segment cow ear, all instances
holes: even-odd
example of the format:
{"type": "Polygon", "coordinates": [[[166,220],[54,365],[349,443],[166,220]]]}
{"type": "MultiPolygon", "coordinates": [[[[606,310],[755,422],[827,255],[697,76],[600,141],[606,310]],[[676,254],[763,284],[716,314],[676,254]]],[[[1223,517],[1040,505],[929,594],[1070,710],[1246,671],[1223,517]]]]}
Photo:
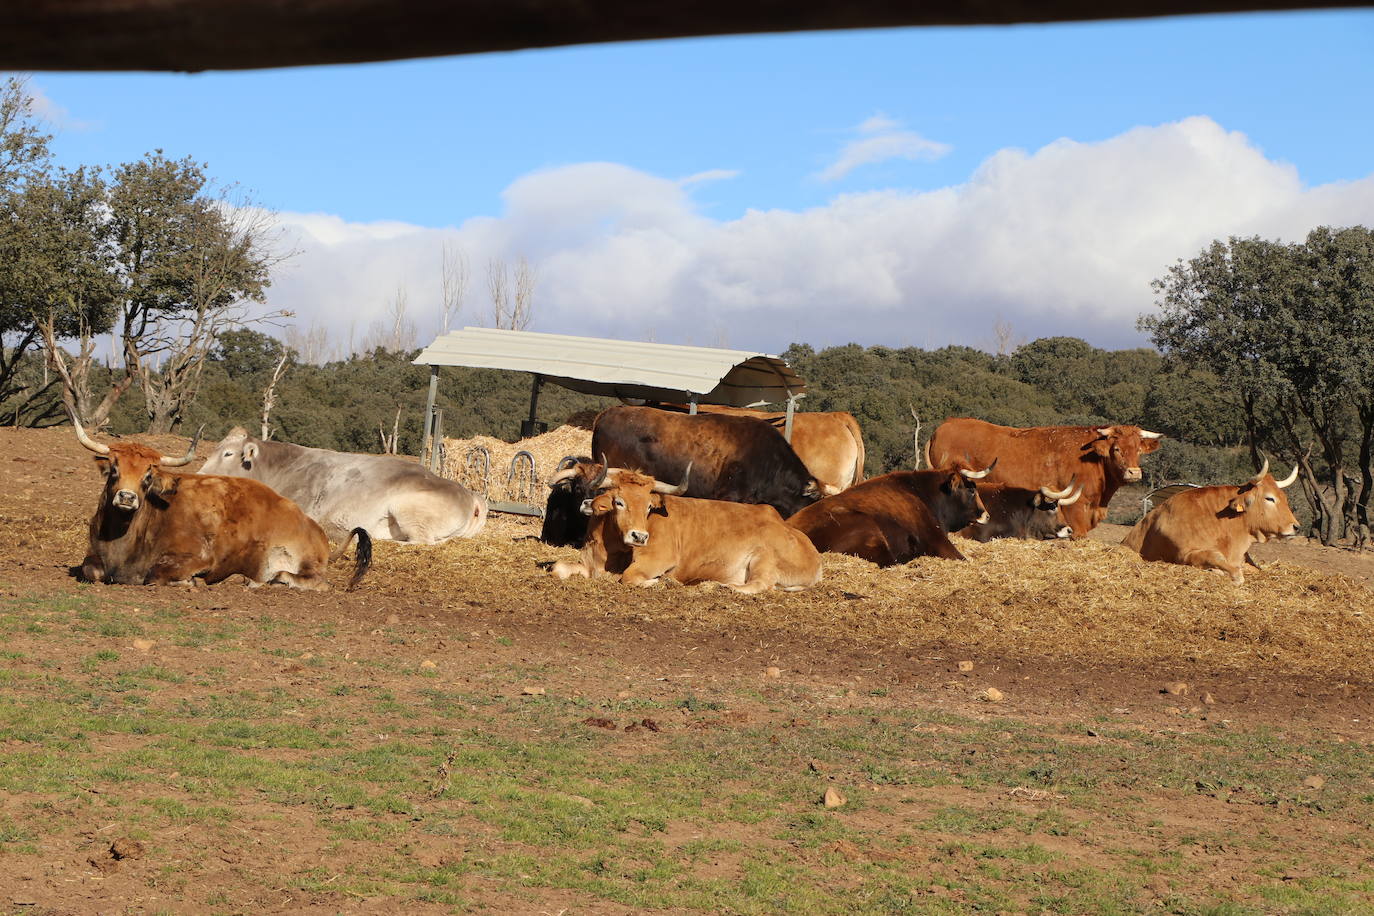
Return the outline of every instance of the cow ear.
{"type": "Polygon", "coordinates": [[[244,469],[251,469],[254,461],[258,455],[258,444],[249,442],[243,447],[242,456],[242,465],[244,469]]]}
{"type": "Polygon", "coordinates": [[[177,494],[181,481],[180,476],[160,473],[154,473],[149,492],[154,495],[164,500],[169,500],[177,494]]]}
{"type": "Polygon", "coordinates": [[[117,467],[112,456],[98,455],[93,458],[99,472],[103,474],[107,474],[113,469],[117,467]]]}
{"type": "Polygon", "coordinates": [[[1157,438],[1152,439],[1144,437],[1141,441],[1139,450],[1141,454],[1147,454],[1157,450],[1161,444],[1161,440],[1157,438]]]}
{"type": "Polygon", "coordinates": [[[1112,440],[1105,438],[1094,440],[1091,444],[1092,451],[1097,455],[1104,458],[1110,456],[1112,445],[1112,440]]]}
{"type": "Polygon", "coordinates": [[[649,502],[650,510],[666,516],[665,500],[663,494],[655,493],[651,493],[649,502]]]}
{"type": "Polygon", "coordinates": [[[1244,513],[1252,501],[1250,496],[1239,494],[1228,503],[1228,509],[1238,514],[1244,513]]]}

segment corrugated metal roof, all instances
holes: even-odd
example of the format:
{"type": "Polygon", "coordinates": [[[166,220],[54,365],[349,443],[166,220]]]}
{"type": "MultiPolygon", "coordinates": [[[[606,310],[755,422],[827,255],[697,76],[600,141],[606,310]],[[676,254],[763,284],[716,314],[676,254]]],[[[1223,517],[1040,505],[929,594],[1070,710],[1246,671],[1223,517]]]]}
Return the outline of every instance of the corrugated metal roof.
{"type": "Polygon", "coordinates": [[[788,395],[805,393],[804,381],[779,357],[743,351],[470,327],[438,336],[413,362],[419,365],[487,368],[534,373],[555,384],[584,393],[614,397],[685,401],[695,394],[699,402],[738,406],[786,401],[788,395]]]}

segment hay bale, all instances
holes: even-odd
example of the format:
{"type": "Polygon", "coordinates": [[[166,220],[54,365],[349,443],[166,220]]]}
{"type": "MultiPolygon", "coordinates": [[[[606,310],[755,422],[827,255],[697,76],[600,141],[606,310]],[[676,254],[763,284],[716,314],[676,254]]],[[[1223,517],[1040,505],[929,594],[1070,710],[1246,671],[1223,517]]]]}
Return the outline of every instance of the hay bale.
{"type": "Polygon", "coordinates": [[[537,482],[537,501],[541,506],[548,496],[547,481],[560,460],[567,455],[585,456],[589,454],[591,439],[590,431],[573,426],[561,426],[544,434],[510,443],[488,436],[478,436],[467,439],[444,438],[443,476],[457,480],[479,493],[484,490],[479,474],[467,466],[467,454],[476,446],[485,447],[491,454],[490,479],[485,493],[492,499],[508,499],[513,497],[506,491],[506,477],[511,461],[518,451],[529,451],[534,457],[537,482]]]}

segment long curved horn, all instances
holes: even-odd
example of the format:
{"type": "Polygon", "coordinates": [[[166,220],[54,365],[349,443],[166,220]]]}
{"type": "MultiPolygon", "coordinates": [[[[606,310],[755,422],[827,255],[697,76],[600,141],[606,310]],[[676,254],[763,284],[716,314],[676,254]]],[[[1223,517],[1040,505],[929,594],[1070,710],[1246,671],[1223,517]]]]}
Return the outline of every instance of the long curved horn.
{"type": "Polygon", "coordinates": [[[170,458],[163,456],[160,460],[160,465],[166,467],[178,467],[186,465],[196,457],[195,452],[204,429],[203,423],[193,438],[189,448],[185,455],[180,458],[170,458]]]}
{"type": "Polygon", "coordinates": [[[575,466],[561,469],[549,479],[548,486],[552,488],[564,481],[577,476],[579,472],[575,466]]]}
{"type": "Polygon", "coordinates": [[[987,467],[980,471],[974,471],[967,469],[960,469],[960,474],[969,479],[975,480],[986,478],[1000,460],[1000,456],[996,459],[987,467]]]}
{"type": "Polygon", "coordinates": [[[1296,481],[1300,468],[1299,464],[1295,463],[1291,472],[1283,481],[1276,481],[1276,485],[1280,488],[1286,488],[1290,486],[1296,481]]]}
{"type": "Polygon", "coordinates": [[[1164,437],[1164,434],[1158,432],[1154,432],[1142,429],[1140,432],[1140,437],[1144,439],[1158,439],[1164,437]]]}
{"type": "Polygon", "coordinates": [[[601,458],[602,469],[600,473],[589,485],[589,489],[594,491],[600,488],[605,481],[610,471],[610,466],[603,451],[601,458]]]}
{"type": "Polygon", "coordinates": [[[1251,478],[1247,481],[1247,485],[1256,485],[1260,483],[1264,477],[1268,474],[1270,465],[1267,457],[1266,457],[1260,470],[1251,478]]]}
{"type": "Polygon", "coordinates": [[[1084,488],[1080,485],[1072,495],[1059,500],[1059,506],[1061,507],[1071,505],[1078,501],[1082,495],[1084,488]]]}
{"type": "Polygon", "coordinates": [[[682,483],[676,486],[669,485],[661,481],[656,480],[653,488],[654,492],[660,493],[666,495],[673,495],[680,496],[686,493],[688,487],[692,462],[689,462],[682,478],[682,483]]]}
{"type": "Polygon", "coordinates": [[[1046,499],[1052,501],[1058,501],[1062,500],[1070,494],[1074,488],[1074,481],[1072,477],[1069,484],[1063,491],[1054,491],[1046,486],[1041,486],[1039,490],[1042,496],[1046,499]]]}
{"type": "Polygon", "coordinates": [[[579,463],[579,458],[574,455],[565,455],[558,463],[555,470],[560,471],[570,468],[576,467],[579,463]]]}
{"type": "Polygon", "coordinates": [[[103,455],[107,455],[111,452],[109,446],[98,443],[90,439],[77,419],[74,413],[70,413],[70,418],[78,441],[85,447],[93,452],[103,455]]]}

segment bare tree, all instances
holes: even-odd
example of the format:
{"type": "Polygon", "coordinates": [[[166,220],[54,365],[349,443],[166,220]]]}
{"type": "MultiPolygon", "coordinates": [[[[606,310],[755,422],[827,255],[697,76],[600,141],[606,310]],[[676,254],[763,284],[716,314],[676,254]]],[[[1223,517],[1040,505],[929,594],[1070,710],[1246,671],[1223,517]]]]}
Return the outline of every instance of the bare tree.
{"type": "Polygon", "coordinates": [[[509,296],[506,261],[500,258],[490,258],[487,263],[486,272],[487,285],[491,300],[491,310],[492,326],[496,328],[507,328],[507,316],[509,312],[509,296]]]}
{"type": "Polygon", "coordinates": [[[317,320],[312,320],[309,326],[303,331],[299,325],[289,325],[285,331],[285,344],[297,353],[300,362],[312,365],[322,365],[329,357],[329,329],[317,320]]]}
{"type": "Polygon", "coordinates": [[[1008,321],[999,317],[993,325],[992,338],[991,342],[985,342],[984,346],[995,355],[1002,356],[1008,356],[1027,343],[1026,337],[1016,332],[1013,325],[1008,321]]]}
{"type": "Polygon", "coordinates": [[[399,422],[403,408],[398,404],[394,420],[392,433],[389,437],[385,431],[384,427],[379,424],[379,431],[382,449],[382,453],[392,455],[397,454],[398,441],[399,435],[399,422]]]}
{"type": "Polygon", "coordinates": [[[469,264],[466,254],[461,247],[445,241],[442,249],[441,260],[441,321],[443,333],[447,333],[461,310],[466,294],[469,278],[469,264]]]}
{"type": "Polygon", "coordinates": [[[408,316],[408,294],[404,284],[399,284],[395,295],[387,301],[385,314],[383,318],[373,322],[363,348],[368,351],[378,348],[391,352],[404,352],[414,348],[417,332],[415,324],[408,316]]]}
{"type": "Polygon", "coordinates": [[[290,349],[286,348],[279,359],[263,392],[260,439],[266,440],[271,437],[271,429],[269,423],[270,413],[275,404],[276,386],[285,373],[291,353],[290,349]]]}
{"type": "Polygon", "coordinates": [[[522,254],[512,269],[508,269],[505,259],[493,258],[488,261],[487,270],[488,289],[492,299],[492,318],[494,327],[512,330],[526,330],[531,323],[533,308],[533,298],[537,277],[537,271],[522,254]]]}

